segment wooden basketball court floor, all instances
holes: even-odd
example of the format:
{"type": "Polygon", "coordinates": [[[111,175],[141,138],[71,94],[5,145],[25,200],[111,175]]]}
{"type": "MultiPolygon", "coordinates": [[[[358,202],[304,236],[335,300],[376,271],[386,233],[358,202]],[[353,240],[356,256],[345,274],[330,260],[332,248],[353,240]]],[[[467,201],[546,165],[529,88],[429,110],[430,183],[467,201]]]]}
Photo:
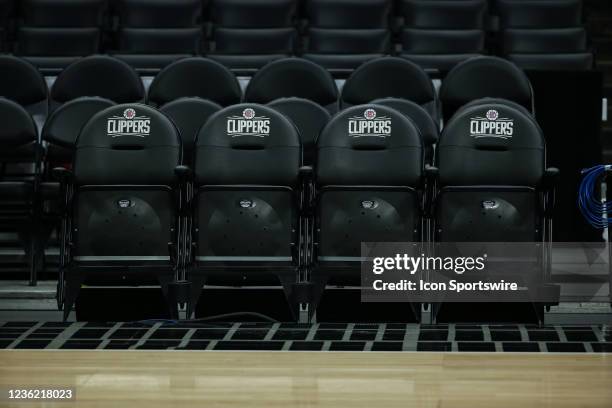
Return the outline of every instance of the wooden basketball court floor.
{"type": "Polygon", "coordinates": [[[75,388],[76,402],[12,402],[5,399],[0,401],[0,407],[112,407],[116,408],[165,407],[315,407],[319,406],[348,407],[410,407],[471,408],[612,407],[612,354],[530,353],[327,352],[185,351],[94,350],[88,351],[35,350],[2,350],[0,354],[0,388],[15,387],[75,388]]]}

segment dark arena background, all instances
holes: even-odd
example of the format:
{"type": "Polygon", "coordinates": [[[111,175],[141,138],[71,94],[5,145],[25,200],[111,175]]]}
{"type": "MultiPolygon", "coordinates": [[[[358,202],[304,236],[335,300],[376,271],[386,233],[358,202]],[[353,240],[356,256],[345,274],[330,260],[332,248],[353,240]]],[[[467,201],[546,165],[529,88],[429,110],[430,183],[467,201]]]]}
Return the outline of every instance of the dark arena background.
{"type": "Polygon", "coordinates": [[[210,406],[287,407],[612,407],[612,249],[609,238],[612,144],[609,100],[612,95],[612,3],[608,0],[0,0],[0,407],[206,407],[210,406]]]}

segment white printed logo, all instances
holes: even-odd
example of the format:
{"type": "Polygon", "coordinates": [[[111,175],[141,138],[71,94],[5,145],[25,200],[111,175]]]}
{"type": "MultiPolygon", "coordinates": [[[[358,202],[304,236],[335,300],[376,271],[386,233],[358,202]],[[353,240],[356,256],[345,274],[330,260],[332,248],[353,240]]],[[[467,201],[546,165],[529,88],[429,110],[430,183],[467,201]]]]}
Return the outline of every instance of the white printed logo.
{"type": "Polygon", "coordinates": [[[363,117],[359,116],[356,116],[349,118],[348,125],[348,130],[349,136],[357,138],[362,137],[389,137],[391,134],[391,120],[389,117],[381,116],[379,117],[374,109],[369,108],[364,111],[363,117]]]}
{"type": "Polygon", "coordinates": [[[262,137],[270,136],[270,118],[263,116],[257,116],[255,110],[251,108],[247,108],[242,111],[242,116],[231,116],[227,118],[227,124],[226,128],[228,136],[235,137],[247,136],[262,137]]]}
{"type": "Polygon", "coordinates": [[[491,109],[486,112],[485,117],[478,116],[476,117],[472,117],[470,123],[470,136],[476,138],[496,138],[507,139],[512,138],[514,129],[514,120],[509,118],[500,118],[498,110],[491,109]]]}
{"type": "Polygon", "coordinates": [[[128,108],[123,111],[123,116],[114,116],[107,119],[107,135],[113,137],[131,136],[144,138],[150,134],[150,118],[145,116],[137,116],[136,110],[132,108],[128,108]]]}

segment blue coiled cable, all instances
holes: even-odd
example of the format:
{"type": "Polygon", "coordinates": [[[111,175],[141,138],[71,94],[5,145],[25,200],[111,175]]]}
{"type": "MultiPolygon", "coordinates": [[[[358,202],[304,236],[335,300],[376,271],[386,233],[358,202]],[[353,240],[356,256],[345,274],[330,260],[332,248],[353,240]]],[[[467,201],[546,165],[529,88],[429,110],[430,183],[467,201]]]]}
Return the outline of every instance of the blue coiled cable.
{"type": "Polygon", "coordinates": [[[608,170],[612,169],[612,165],[598,165],[593,167],[582,170],[583,179],[580,185],[578,193],[578,205],[582,214],[589,224],[595,228],[600,229],[607,228],[610,223],[612,212],[612,203],[602,199],[596,192],[598,191],[597,187],[601,185],[602,177],[608,170]]]}

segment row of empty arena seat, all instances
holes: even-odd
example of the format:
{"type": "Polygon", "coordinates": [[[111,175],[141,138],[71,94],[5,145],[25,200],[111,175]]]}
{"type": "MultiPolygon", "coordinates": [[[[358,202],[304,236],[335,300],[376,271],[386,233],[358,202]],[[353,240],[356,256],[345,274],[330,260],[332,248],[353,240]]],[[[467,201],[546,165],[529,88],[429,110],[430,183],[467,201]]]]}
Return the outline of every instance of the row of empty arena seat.
{"type": "MultiPolygon", "coordinates": [[[[464,242],[513,241],[542,242],[550,222],[552,170],[546,169],[544,136],[530,112],[512,101],[490,98],[475,100],[457,110],[436,143],[435,170],[425,164],[425,139],[416,122],[400,111],[378,103],[352,106],[334,115],[317,136],[312,167],[303,166],[301,134],[293,122],[273,107],[249,103],[229,106],[215,111],[196,133],[191,161],[185,166],[181,132],[170,118],[151,106],[134,103],[118,105],[90,98],[88,104],[97,108],[63,117],[77,134],[70,166],[54,169],[54,176],[62,182],[62,226],[60,302],[67,317],[82,283],[145,284],[157,280],[166,292],[170,283],[178,279],[192,282],[188,303],[193,308],[204,284],[243,285],[280,282],[294,308],[306,299],[291,297],[298,284],[315,284],[314,296],[306,300],[314,306],[327,283],[350,285],[359,281],[360,242],[424,242],[429,235],[423,226],[425,217],[433,221],[435,241],[464,242]],[[513,124],[511,133],[469,130],[475,117],[492,123],[501,117],[513,124]],[[498,203],[482,210],[483,201],[498,203]]],[[[38,143],[36,128],[29,114],[17,104],[2,98],[0,102],[0,117],[13,119],[10,127],[3,128],[2,140],[10,147],[2,152],[21,151],[38,143]]],[[[32,196],[38,184],[22,182],[32,196]]],[[[56,117],[48,126],[50,135],[56,131],[56,117]]]]}
{"type": "Polygon", "coordinates": [[[580,2],[573,0],[498,0],[495,7],[500,12],[502,36],[487,36],[489,7],[487,0],[404,0],[396,4],[389,0],[310,0],[301,5],[293,0],[213,0],[203,7],[202,0],[118,0],[110,6],[103,0],[66,1],[62,0],[26,0],[16,28],[14,52],[45,68],[62,68],[79,56],[105,52],[116,55],[141,69],[159,69],[175,59],[188,55],[205,54],[235,69],[257,69],[272,60],[292,55],[301,55],[329,68],[352,69],[366,61],[384,55],[398,55],[416,62],[426,68],[448,70],[458,62],[475,55],[494,53],[507,56],[530,68],[553,69],[590,69],[593,59],[585,41],[575,37],[586,36],[581,25],[580,2]],[[523,42],[535,42],[538,46],[513,48],[523,42]],[[55,7],[73,12],[50,13],[55,7]],[[114,18],[100,14],[107,9],[114,18]],[[574,32],[558,31],[559,28],[571,28],[574,32]],[[546,27],[546,32],[531,32],[546,27]],[[43,17],[50,14],[57,17],[43,17]],[[83,14],[81,19],[74,17],[83,14]]]}
{"type": "MultiPolygon", "coordinates": [[[[45,79],[35,67],[23,59],[3,55],[0,59],[0,96],[13,100],[24,106],[34,115],[43,116],[65,103],[82,96],[95,96],[109,99],[117,103],[146,102],[154,106],[161,106],[181,97],[198,97],[225,106],[243,101],[265,104],[282,97],[299,97],[313,101],[333,113],[339,108],[368,102],[383,97],[400,97],[422,105],[437,120],[440,115],[437,94],[427,73],[417,65],[401,58],[385,57],[370,61],[354,71],[344,84],[341,93],[331,74],[321,66],[305,59],[289,58],[272,62],[256,72],[243,92],[236,76],[224,66],[210,59],[197,57],[181,59],[162,70],[153,80],[146,93],[140,76],[130,66],[118,59],[106,56],[93,56],[80,59],[61,72],[49,91],[45,79]]],[[[487,83],[489,96],[508,96],[530,109],[531,92],[528,82],[520,69],[508,61],[493,57],[475,57],[459,65],[446,76],[440,94],[446,119],[454,112],[450,105],[456,104],[448,88],[461,87],[464,73],[469,73],[463,91],[479,93],[482,88],[477,81],[487,83]],[[523,79],[517,85],[516,78],[523,79]]]]}

